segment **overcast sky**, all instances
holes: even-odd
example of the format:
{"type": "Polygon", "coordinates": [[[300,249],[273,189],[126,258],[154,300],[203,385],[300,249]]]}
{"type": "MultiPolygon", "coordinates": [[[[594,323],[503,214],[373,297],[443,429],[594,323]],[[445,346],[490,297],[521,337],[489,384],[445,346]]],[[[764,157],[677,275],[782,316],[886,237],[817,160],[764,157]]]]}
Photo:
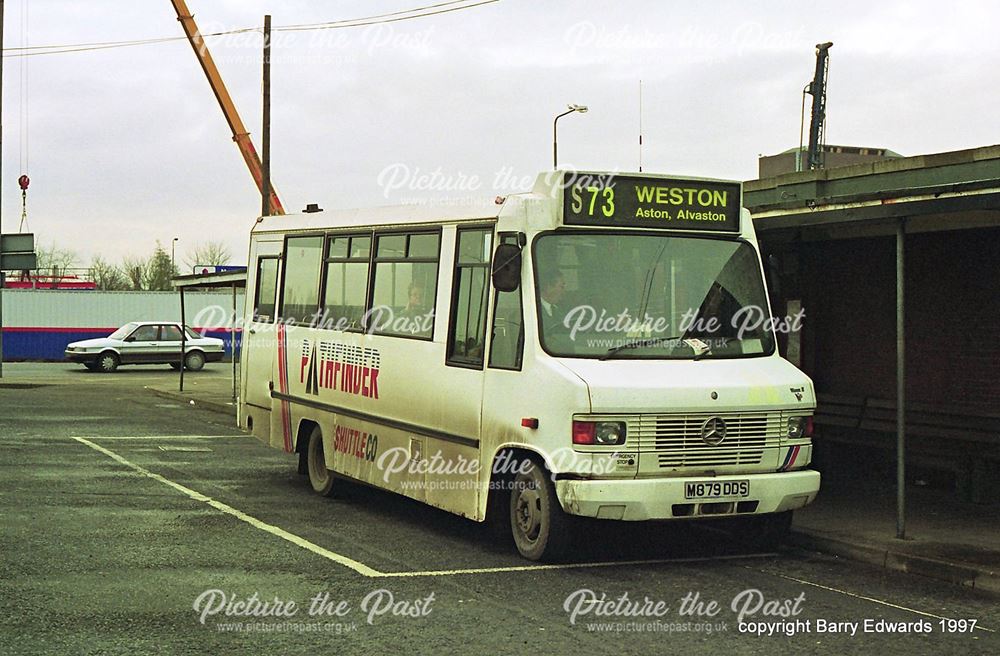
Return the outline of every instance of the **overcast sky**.
{"type": "MultiPolygon", "coordinates": [[[[565,116],[559,123],[560,163],[590,170],[636,170],[638,165],[639,79],[643,79],[644,171],[746,180],[756,178],[758,154],[773,154],[798,145],[801,90],[813,75],[815,43],[831,40],[827,143],[884,147],[910,155],[998,144],[1000,85],[996,85],[998,6],[985,0],[944,5],[938,2],[722,2],[503,0],[483,7],[388,25],[275,34],[272,73],[272,178],[288,211],[296,211],[313,201],[328,209],[412,202],[431,198],[492,197],[521,190],[551,164],[551,119],[571,102],[589,105],[589,114],[565,116]],[[423,177],[437,173],[443,184],[429,190],[423,177]]],[[[76,250],[83,266],[97,253],[115,261],[178,237],[178,261],[197,244],[212,238],[229,244],[237,263],[245,263],[249,230],[260,207],[259,196],[188,42],[177,42],[27,58],[27,134],[21,129],[22,59],[4,56],[2,209],[4,233],[16,231],[21,211],[18,184],[27,136],[29,226],[41,244],[76,250]]],[[[28,45],[70,44],[183,36],[169,0],[29,0],[28,45]]],[[[432,0],[372,1],[187,0],[203,32],[258,26],[270,12],[274,27],[348,19],[433,4],[432,0]]],[[[209,45],[245,123],[260,148],[260,34],[213,38],[209,45]]],[[[22,0],[6,0],[4,53],[22,44],[22,0]]]]}

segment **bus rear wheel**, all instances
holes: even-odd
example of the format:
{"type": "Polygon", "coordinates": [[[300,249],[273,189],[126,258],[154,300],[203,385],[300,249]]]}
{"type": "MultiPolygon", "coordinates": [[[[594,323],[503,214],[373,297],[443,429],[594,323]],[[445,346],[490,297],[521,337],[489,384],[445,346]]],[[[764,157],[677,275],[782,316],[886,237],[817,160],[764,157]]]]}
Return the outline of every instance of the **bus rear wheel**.
{"type": "Polygon", "coordinates": [[[307,450],[307,465],[309,480],[314,491],[322,496],[329,497],[334,494],[334,475],[326,466],[323,445],[322,432],[319,426],[315,426],[310,435],[307,450]]]}
{"type": "Polygon", "coordinates": [[[537,463],[530,461],[520,468],[513,482],[510,501],[510,523],[515,545],[522,556],[531,560],[544,561],[558,560],[566,554],[573,540],[571,518],[563,512],[556,495],[554,485],[547,471],[537,463]]]}

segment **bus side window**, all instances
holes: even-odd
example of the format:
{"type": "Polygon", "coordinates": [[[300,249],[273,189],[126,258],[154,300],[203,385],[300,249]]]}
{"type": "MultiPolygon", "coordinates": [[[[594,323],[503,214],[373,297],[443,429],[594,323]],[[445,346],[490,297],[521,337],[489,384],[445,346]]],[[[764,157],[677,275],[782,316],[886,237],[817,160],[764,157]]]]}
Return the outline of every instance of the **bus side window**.
{"type": "Polygon", "coordinates": [[[319,315],[319,295],[320,277],[323,254],[324,236],[288,237],[286,241],[280,315],[282,319],[294,321],[298,325],[307,325],[319,315]]]}
{"type": "Polygon", "coordinates": [[[365,308],[369,274],[369,259],[371,247],[371,233],[362,235],[336,235],[329,238],[327,247],[324,288],[324,306],[323,328],[338,330],[360,330],[365,308]]]}
{"type": "Polygon", "coordinates": [[[260,257],[258,261],[254,302],[254,321],[268,323],[273,322],[276,302],[278,258],[274,257],[260,257]]]}
{"type": "Polygon", "coordinates": [[[440,231],[424,231],[417,233],[388,233],[376,235],[372,297],[372,305],[367,317],[365,329],[376,334],[416,338],[430,340],[433,334],[440,242],[440,231]]]}
{"type": "Polygon", "coordinates": [[[447,361],[450,364],[471,366],[481,369],[484,359],[488,291],[490,272],[490,260],[492,249],[492,229],[488,228],[458,229],[447,361]]]}
{"type": "MultiPolygon", "coordinates": [[[[523,316],[521,286],[512,292],[496,292],[489,363],[490,368],[517,370],[521,370],[524,337],[523,316]]],[[[503,237],[505,243],[511,238],[503,237]]]]}

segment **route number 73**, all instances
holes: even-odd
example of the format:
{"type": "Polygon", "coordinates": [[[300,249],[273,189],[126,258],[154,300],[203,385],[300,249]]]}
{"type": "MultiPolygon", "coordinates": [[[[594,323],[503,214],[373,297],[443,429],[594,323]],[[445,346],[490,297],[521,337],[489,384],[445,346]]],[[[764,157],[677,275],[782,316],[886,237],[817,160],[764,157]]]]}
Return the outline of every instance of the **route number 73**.
{"type": "Polygon", "coordinates": [[[587,207],[587,216],[595,216],[595,205],[599,208],[602,215],[609,218],[614,215],[614,189],[610,187],[603,187],[590,186],[585,188],[573,187],[571,192],[572,198],[571,209],[573,213],[578,214],[583,212],[585,203],[587,207]],[[598,207],[598,199],[600,199],[600,203],[598,207]]]}

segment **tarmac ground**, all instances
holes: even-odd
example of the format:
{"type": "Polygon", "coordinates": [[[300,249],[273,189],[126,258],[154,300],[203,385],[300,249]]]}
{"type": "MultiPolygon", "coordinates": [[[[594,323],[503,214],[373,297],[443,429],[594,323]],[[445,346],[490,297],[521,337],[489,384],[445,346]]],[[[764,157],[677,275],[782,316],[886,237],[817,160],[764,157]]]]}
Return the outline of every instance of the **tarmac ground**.
{"type": "MultiPolygon", "coordinates": [[[[590,522],[575,559],[565,564],[539,565],[526,562],[484,526],[388,493],[345,482],[332,500],[314,496],[290,457],[239,432],[227,411],[231,370],[220,364],[187,376],[185,394],[175,393],[178,376],[167,367],[125,368],[113,375],[93,374],[66,364],[4,364],[0,400],[0,654],[273,653],[622,653],[793,653],[825,647],[840,654],[997,653],[1000,609],[983,576],[951,582],[889,567],[886,562],[831,553],[822,542],[866,540],[877,553],[895,525],[862,489],[853,490],[872,512],[855,507],[853,527],[820,500],[798,518],[796,545],[774,552],[755,552],[713,526],[590,522]],[[812,534],[817,544],[799,546],[812,534]]],[[[934,537],[922,527],[941,524],[914,513],[914,542],[935,559],[945,550],[927,543],[967,546],[960,531],[977,521],[988,545],[996,517],[949,511],[934,537]]],[[[990,569],[990,554],[973,546],[952,561],[990,569]]]]}

